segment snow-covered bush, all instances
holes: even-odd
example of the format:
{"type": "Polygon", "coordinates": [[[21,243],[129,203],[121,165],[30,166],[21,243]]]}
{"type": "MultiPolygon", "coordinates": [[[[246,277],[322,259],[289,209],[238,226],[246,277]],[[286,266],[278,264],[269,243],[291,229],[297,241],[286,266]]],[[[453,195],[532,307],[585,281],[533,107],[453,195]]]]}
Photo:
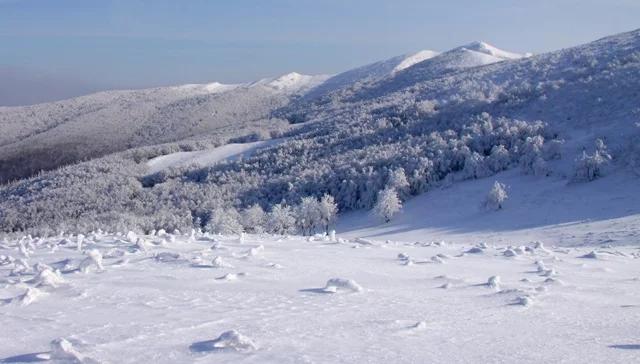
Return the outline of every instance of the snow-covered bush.
{"type": "Polygon", "coordinates": [[[491,152],[486,162],[493,172],[497,172],[505,170],[509,168],[511,161],[511,157],[509,152],[503,144],[492,146],[491,152]]]}
{"type": "Polygon", "coordinates": [[[241,212],[241,220],[245,231],[253,233],[262,233],[266,229],[264,229],[266,221],[266,214],[262,208],[259,204],[255,204],[241,212]]]}
{"type": "Polygon", "coordinates": [[[326,194],[321,197],[319,207],[320,209],[321,223],[326,233],[329,233],[329,228],[336,218],[338,211],[338,207],[333,196],[326,194]]]}
{"type": "Polygon", "coordinates": [[[609,165],[612,158],[607,149],[605,143],[600,139],[596,139],[596,149],[594,154],[590,155],[585,151],[583,151],[582,155],[576,160],[573,173],[571,180],[573,182],[589,182],[601,177],[605,174],[607,166],[609,165]]]}
{"type": "Polygon", "coordinates": [[[271,233],[278,234],[282,235],[292,233],[295,229],[296,220],[293,211],[290,206],[285,205],[281,203],[273,206],[272,209],[267,216],[267,231],[271,233]]]}
{"type": "Polygon", "coordinates": [[[312,235],[317,227],[321,224],[322,220],[320,205],[317,199],[311,196],[303,197],[296,209],[296,221],[303,235],[312,235]]]}
{"type": "Polygon", "coordinates": [[[402,206],[401,202],[395,190],[391,188],[386,188],[383,190],[379,191],[377,200],[374,206],[374,212],[377,216],[382,218],[387,224],[395,214],[401,210],[402,206]]]}
{"type": "Polygon", "coordinates": [[[242,232],[243,228],[240,222],[240,214],[234,209],[231,208],[227,209],[217,208],[211,211],[209,219],[205,226],[207,232],[223,234],[237,234],[242,232]]]}
{"type": "Polygon", "coordinates": [[[489,210],[498,210],[503,208],[503,203],[507,200],[508,196],[505,185],[496,181],[495,181],[492,187],[486,197],[484,203],[484,207],[489,210]]]}

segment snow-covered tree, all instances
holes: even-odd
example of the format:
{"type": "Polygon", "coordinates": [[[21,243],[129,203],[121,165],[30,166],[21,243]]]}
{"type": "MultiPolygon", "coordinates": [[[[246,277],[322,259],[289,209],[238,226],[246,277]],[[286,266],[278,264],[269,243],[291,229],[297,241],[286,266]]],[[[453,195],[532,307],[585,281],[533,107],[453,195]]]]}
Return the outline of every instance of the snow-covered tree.
{"type": "Polygon", "coordinates": [[[395,189],[401,199],[405,199],[408,197],[408,193],[409,183],[406,176],[404,168],[400,167],[391,172],[390,173],[387,185],[388,189],[389,188],[395,189]]]}
{"type": "Polygon", "coordinates": [[[240,214],[235,209],[231,208],[227,209],[217,208],[210,212],[210,217],[205,227],[206,232],[225,234],[237,234],[242,232],[243,230],[240,220],[240,214]]]}
{"type": "Polygon", "coordinates": [[[479,153],[473,152],[472,154],[468,155],[465,159],[464,165],[462,173],[465,178],[473,179],[478,178],[489,176],[491,172],[487,166],[485,159],[479,153]]]}
{"type": "Polygon", "coordinates": [[[338,211],[338,207],[332,195],[326,194],[321,198],[319,206],[321,221],[326,233],[329,233],[329,228],[335,219],[338,211]]]}
{"type": "Polygon", "coordinates": [[[303,197],[296,209],[296,221],[303,235],[307,234],[311,235],[321,223],[321,214],[320,205],[317,199],[311,196],[303,197]]]}
{"type": "Polygon", "coordinates": [[[489,167],[493,172],[498,172],[508,169],[511,162],[510,152],[501,144],[492,147],[491,152],[488,158],[487,163],[489,167]]]}
{"type": "Polygon", "coordinates": [[[266,222],[266,214],[262,208],[259,204],[254,204],[254,205],[244,210],[241,215],[242,223],[245,231],[255,233],[260,233],[264,232],[264,226],[266,222]]]}
{"type": "Polygon", "coordinates": [[[401,202],[395,190],[391,188],[386,188],[383,190],[379,191],[377,200],[374,206],[374,213],[378,216],[382,218],[385,222],[389,222],[394,215],[401,210],[402,206],[401,202]]]}
{"type": "Polygon", "coordinates": [[[581,157],[576,160],[576,162],[571,180],[574,182],[589,182],[601,177],[605,174],[605,170],[612,158],[607,149],[605,143],[600,139],[596,139],[596,149],[593,155],[589,155],[586,151],[583,151],[581,157]]]}
{"type": "Polygon", "coordinates": [[[272,233],[284,235],[284,234],[288,234],[294,231],[296,220],[293,212],[290,206],[285,205],[281,203],[273,206],[272,209],[267,216],[267,230],[272,233]]]}
{"type": "Polygon", "coordinates": [[[507,200],[508,196],[505,185],[496,181],[495,181],[486,198],[484,204],[485,208],[489,210],[497,210],[502,209],[504,202],[507,200]]]}

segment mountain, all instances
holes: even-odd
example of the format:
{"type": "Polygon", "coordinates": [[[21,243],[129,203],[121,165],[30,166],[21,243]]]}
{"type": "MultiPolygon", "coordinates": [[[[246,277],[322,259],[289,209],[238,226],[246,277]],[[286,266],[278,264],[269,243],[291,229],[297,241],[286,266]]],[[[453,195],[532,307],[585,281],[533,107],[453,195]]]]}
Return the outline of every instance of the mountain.
{"type": "Polygon", "coordinates": [[[398,56],[343,72],[329,78],[327,80],[311,90],[305,95],[304,99],[311,99],[323,96],[329,93],[351,85],[358,82],[377,79],[393,74],[409,67],[417,63],[436,56],[438,52],[427,50],[423,50],[415,53],[398,56]]]}
{"type": "Polygon", "coordinates": [[[396,58],[347,72],[345,77],[338,75],[340,81],[345,81],[338,86],[329,85],[331,79],[305,95],[299,102],[304,105],[310,102],[326,103],[328,99],[337,100],[345,97],[350,99],[365,98],[372,98],[395,92],[399,90],[434,78],[438,78],[459,71],[500,62],[519,59],[524,56],[499,49],[484,42],[473,42],[442,53],[427,51],[420,52],[418,57],[396,58]],[[390,67],[400,60],[394,68],[390,67]]]}
{"type": "MultiPolygon", "coordinates": [[[[275,108],[286,105],[291,97],[322,82],[328,76],[310,76],[292,73],[283,76],[248,84],[228,85],[217,83],[187,85],[128,91],[108,91],[56,102],[22,107],[0,107],[0,122],[3,132],[0,136],[0,182],[29,176],[40,170],[45,170],[131,148],[178,141],[190,138],[201,139],[205,137],[214,138],[222,131],[229,137],[240,137],[257,128],[267,132],[273,128],[279,128],[281,124],[269,121],[269,113],[275,108]]],[[[224,143],[229,138],[218,138],[216,143],[224,143]]]]}
{"type": "MultiPolygon", "coordinates": [[[[297,93],[278,93],[273,89],[303,84],[304,77],[293,76],[269,86],[267,81],[252,85],[244,85],[222,93],[193,96],[169,102],[159,118],[147,118],[138,123],[138,146],[79,163],[0,187],[0,229],[7,231],[38,231],[102,229],[187,229],[194,227],[217,230],[218,216],[231,216],[257,203],[267,211],[279,203],[295,207],[306,196],[332,195],[342,212],[370,209],[376,204],[378,192],[392,185],[404,200],[467,180],[482,179],[509,170],[542,179],[553,178],[565,184],[584,183],[613,174],[640,170],[640,129],[637,125],[640,112],[640,29],[568,49],[523,58],[479,42],[448,51],[382,77],[353,84],[319,98],[305,98],[305,89],[297,93]],[[256,149],[233,146],[250,152],[230,159],[217,147],[230,142],[257,141],[251,138],[238,140],[252,129],[285,122],[268,119],[276,111],[294,124],[277,133],[279,144],[256,149]],[[169,163],[168,169],[152,170],[147,161],[158,156],[200,150],[188,160],[205,160],[198,164],[169,163]],[[191,143],[195,129],[220,139],[214,143],[191,143]],[[198,115],[211,115],[215,112],[225,115],[198,122],[198,115]]],[[[136,114],[141,104],[121,102],[117,125],[124,130],[129,121],[120,118],[136,114]]],[[[64,150],[65,146],[51,146],[50,152],[64,150]]],[[[168,160],[179,160],[183,155],[172,155],[168,160]]],[[[91,130],[76,135],[88,135],[91,130]]]]}

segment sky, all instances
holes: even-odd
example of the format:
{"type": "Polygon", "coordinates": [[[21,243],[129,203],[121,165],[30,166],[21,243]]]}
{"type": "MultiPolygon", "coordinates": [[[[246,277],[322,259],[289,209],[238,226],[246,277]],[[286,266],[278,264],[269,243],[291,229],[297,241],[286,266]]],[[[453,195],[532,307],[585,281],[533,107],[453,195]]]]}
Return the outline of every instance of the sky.
{"type": "Polygon", "coordinates": [[[442,51],[480,39],[508,51],[541,53],[587,42],[609,35],[640,28],[640,0],[386,0],[191,0],[187,1],[141,0],[0,0],[0,105],[21,105],[66,98],[99,90],[148,87],[207,82],[239,83],[275,76],[294,71],[309,74],[332,74],[375,61],[424,49],[442,51]]]}

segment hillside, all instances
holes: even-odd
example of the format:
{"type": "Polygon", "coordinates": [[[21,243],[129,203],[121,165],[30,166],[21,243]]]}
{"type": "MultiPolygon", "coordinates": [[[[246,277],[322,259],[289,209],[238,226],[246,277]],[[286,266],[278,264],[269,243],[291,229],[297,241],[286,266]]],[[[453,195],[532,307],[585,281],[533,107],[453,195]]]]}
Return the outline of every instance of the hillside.
{"type": "MultiPolygon", "coordinates": [[[[221,93],[182,100],[185,105],[164,108],[167,114],[159,120],[172,120],[170,132],[160,123],[144,121],[139,143],[167,141],[167,136],[188,136],[201,128],[220,133],[221,143],[197,146],[196,150],[212,149],[226,143],[223,137],[247,135],[233,123],[263,120],[245,115],[267,116],[276,107],[281,106],[276,115],[285,117],[298,125],[276,135],[287,137],[284,142],[239,159],[215,160],[213,165],[178,165],[159,171],[149,169],[146,159],[177,152],[191,152],[175,144],[137,148],[92,160],[3,186],[0,190],[1,226],[4,231],[25,230],[90,229],[117,226],[142,230],[208,228],[208,222],[227,212],[241,211],[257,203],[267,212],[276,204],[296,206],[304,196],[332,195],[342,213],[373,208],[379,191],[404,178],[401,197],[406,200],[449,184],[492,176],[505,170],[516,170],[525,175],[584,182],[616,170],[631,170],[640,166],[640,152],[637,147],[640,96],[637,86],[640,75],[640,31],[633,31],[564,50],[523,58],[479,42],[459,47],[379,79],[331,93],[331,100],[298,98],[289,104],[290,97],[264,85],[274,80],[221,93]],[[209,119],[231,123],[231,132],[191,119],[199,110],[211,113],[213,108],[225,117],[209,119]],[[244,100],[254,100],[260,107],[253,106],[244,100]]],[[[288,84],[313,85],[310,78],[291,75],[277,82],[276,89],[288,84]]],[[[256,138],[239,138],[230,142],[255,142],[256,138]]]]}
{"type": "Polygon", "coordinates": [[[357,83],[370,81],[382,78],[396,73],[423,61],[434,57],[439,53],[431,50],[423,50],[418,52],[394,57],[386,60],[380,61],[353,69],[340,73],[329,78],[325,81],[309,91],[303,98],[308,100],[321,97],[329,93],[339,90],[357,83]]]}
{"type": "Polygon", "coordinates": [[[201,139],[209,137],[222,144],[234,137],[240,137],[260,128],[266,135],[271,130],[280,130],[283,124],[268,120],[271,110],[286,105],[290,98],[324,80],[327,76],[309,76],[297,74],[289,74],[281,77],[244,85],[225,85],[216,83],[127,91],[109,91],[57,102],[24,107],[10,107],[0,108],[0,123],[4,132],[0,137],[0,182],[29,176],[40,170],[46,170],[132,148],[185,140],[190,138],[201,139]]]}

